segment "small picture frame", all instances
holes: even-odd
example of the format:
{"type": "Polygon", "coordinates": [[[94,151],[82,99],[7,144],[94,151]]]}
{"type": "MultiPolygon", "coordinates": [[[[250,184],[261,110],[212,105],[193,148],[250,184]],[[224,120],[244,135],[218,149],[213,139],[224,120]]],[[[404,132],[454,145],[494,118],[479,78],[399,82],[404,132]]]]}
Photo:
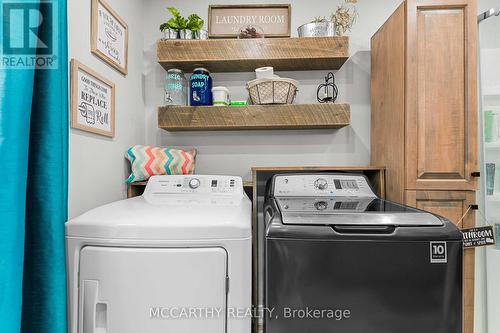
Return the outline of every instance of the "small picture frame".
{"type": "Polygon", "coordinates": [[[240,29],[249,26],[257,26],[262,29],[266,38],[273,37],[290,37],[291,33],[291,4],[239,4],[237,5],[210,5],[208,16],[208,29],[210,38],[237,38],[240,29]]]}
{"type": "Polygon", "coordinates": [[[70,104],[71,120],[71,128],[77,129],[113,138],[115,134],[115,84],[76,60],[72,58],[71,63],[70,104]]]}
{"type": "Polygon", "coordinates": [[[105,0],[92,0],[91,21],[91,49],[92,53],[106,62],[124,75],[128,74],[128,26],[124,20],[117,14],[105,0]]]}

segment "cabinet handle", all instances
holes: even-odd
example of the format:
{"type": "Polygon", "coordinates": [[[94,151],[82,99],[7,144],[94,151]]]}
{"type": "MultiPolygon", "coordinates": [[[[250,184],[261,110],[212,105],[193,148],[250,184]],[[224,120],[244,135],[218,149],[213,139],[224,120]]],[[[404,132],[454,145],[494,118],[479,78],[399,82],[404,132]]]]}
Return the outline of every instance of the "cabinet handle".
{"type": "Polygon", "coordinates": [[[472,172],[471,175],[473,177],[479,178],[480,176],[480,172],[476,171],[477,172],[472,172]]]}

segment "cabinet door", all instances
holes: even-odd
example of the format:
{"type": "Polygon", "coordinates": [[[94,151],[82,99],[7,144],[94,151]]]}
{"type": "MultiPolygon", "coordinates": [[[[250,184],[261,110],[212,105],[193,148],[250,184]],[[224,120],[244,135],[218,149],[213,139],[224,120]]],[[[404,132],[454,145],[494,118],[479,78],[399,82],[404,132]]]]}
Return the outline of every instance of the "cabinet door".
{"type": "MultiPolygon", "coordinates": [[[[467,211],[470,205],[475,204],[475,192],[471,191],[406,191],[406,203],[411,206],[437,214],[447,218],[456,224],[467,211]]],[[[474,321],[474,261],[475,251],[467,248],[464,252],[464,333],[473,333],[474,321]]],[[[462,221],[460,228],[472,228],[475,224],[475,215],[473,211],[469,211],[462,221]]]]}
{"type": "Polygon", "coordinates": [[[476,39],[477,33],[475,0],[408,0],[407,4],[406,101],[406,180],[408,189],[431,189],[472,190],[476,189],[476,181],[470,174],[476,170],[477,157],[476,72],[476,39]]]}

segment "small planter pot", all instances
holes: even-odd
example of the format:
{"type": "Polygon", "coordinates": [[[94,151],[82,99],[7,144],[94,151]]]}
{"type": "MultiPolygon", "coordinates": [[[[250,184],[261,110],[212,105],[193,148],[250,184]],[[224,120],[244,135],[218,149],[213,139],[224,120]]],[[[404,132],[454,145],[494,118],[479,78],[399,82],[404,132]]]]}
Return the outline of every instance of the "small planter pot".
{"type": "Polygon", "coordinates": [[[179,33],[179,38],[182,39],[193,39],[193,32],[190,30],[184,29],[186,30],[181,30],[177,33],[179,33]]]}
{"type": "Polygon", "coordinates": [[[193,32],[193,38],[196,39],[204,40],[208,39],[208,31],[206,30],[201,30],[193,32]]]}
{"type": "Polygon", "coordinates": [[[178,35],[177,31],[176,31],[172,29],[167,29],[163,31],[164,37],[164,39],[177,39],[177,35],[178,35]]]}
{"type": "Polygon", "coordinates": [[[299,37],[330,37],[336,35],[335,31],[335,27],[334,23],[330,22],[319,22],[315,23],[308,23],[303,25],[298,28],[298,33],[299,37]]]}
{"type": "Polygon", "coordinates": [[[172,29],[167,29],[163,30],[163,39],[166,40],[171,39],[175,39],[179,38],[176,36],[178,35],[177,31],[176,31],[172,29]]]}

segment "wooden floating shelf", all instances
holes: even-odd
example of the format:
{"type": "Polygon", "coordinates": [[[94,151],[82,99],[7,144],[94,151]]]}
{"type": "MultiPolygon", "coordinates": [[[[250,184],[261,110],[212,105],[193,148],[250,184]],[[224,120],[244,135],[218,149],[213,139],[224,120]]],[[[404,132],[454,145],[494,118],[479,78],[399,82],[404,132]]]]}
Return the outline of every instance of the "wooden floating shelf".
{"type": "Polygon", "coordinates": [[[167,70],[171,68],[179,68],[188,73],[197,67],[204,67],[213,72],[250,72],[259,67],[272,66],[277,71],[320,70],[326,69],[331,70],[339,69],[347,60],[349,56],[349,37],[286,38],[234,39],[186,40],[162,40],[157,42],[157,52],[158,62],[167,70]]]}
{"type": "Polygon", "coordinates": [[[291,105],[259,105],[237,106],[203,106],[199,107],[181,106],[172,106],[160,107],[158,111],[158,127],[170,131],[202,131],[225,130],[291,130],[314,129],[337,129],[350,125],[350,104],[293,104],[291,105]]]}

